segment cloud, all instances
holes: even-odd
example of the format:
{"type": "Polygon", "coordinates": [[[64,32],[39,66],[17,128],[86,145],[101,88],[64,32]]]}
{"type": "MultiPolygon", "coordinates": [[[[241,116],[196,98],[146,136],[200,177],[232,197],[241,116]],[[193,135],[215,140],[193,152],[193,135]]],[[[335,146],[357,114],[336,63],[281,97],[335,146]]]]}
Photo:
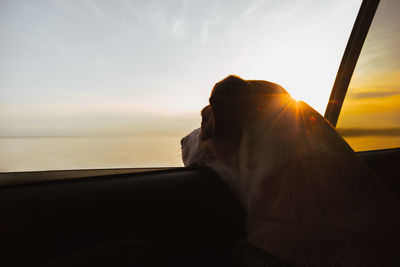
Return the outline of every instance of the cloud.
{"type": "Polygon", "coordinates": [[[379,91],[361,92],[355,92],[350,94],[349,97],[349,98],[354,99],[364,99],[379,98],[391,96],[400,95],[400,91],[394,91],[396,90],[390,91],[386,91],[382,90],[384,91],[379,91]]]}
{"type": "Polygon", "coordinates": [[[160,35],[168,38],[177,39],[181,38],[185,36],[187,32],[187,23],[186,16],[188,3],[180,1],[180,5],[175,5],[176,10],[171,11],[169,6],[167,5],[151,4],[145,7],[144,12],[145,15],[150,24],[151,24],[162,34],[160,35]]]}
{"type": "Polygon", "coordinates": [[[203,21],[201,31],[201,43],[202,45],[206,45],[208,42],[210,38],[209,37],[209,23],[207,21],[203,21]]]}
{"type": "Polygon", "coordinates": [[[391,128],[381,128],[377,129],[365,128],[338,128],[336,129],[342,137],[354,137],[375,136],[386,136],[384,137],[392,136],[396,137],[400,136],[400,127],[393,127],[391,128]]]}
{"type": "Polygon", "coordinates": [[[265,4],[265,1],[261,0],[257,0],[253,2],[254,3],[249,4],[248,8],[243,12],[242,17],[245,17],[250,15],[256,11],[259,10],[260,7],[264,4],[265,4]]]}
{"type": "Polygon", "coordinates": [[[91,0],[85,0],[84,3],[95,13],[100,16],[104,16],[104,12],[91,0]]]}
{"type": "Polygon", "coordinates": [[[178,37],[182,37],[186,32],[185,25],[183,20],[178,18],[175,18],[172,23],[171,27],[171,31],[174,36],[178,37]]]}

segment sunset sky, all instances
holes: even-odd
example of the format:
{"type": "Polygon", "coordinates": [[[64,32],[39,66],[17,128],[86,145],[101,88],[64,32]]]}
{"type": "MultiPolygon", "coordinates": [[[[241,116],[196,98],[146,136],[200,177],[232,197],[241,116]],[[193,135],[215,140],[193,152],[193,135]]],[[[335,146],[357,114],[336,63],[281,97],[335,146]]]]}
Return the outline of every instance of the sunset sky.
{"type": "Polygon", "coordinates": [[[374,19],[364,45],[346,96],[338,122],[337,127],[339,131],[347,138],[345,138],[355,149],[364,150],[400,147],[400,19],[399,15],[400,9],[400,1],[396,0],[382,0],[375,15],[374,19]]]}
{"type": "MultiPolygon", "coordinates": [[[[175,0],[145,1],[103,1],[87,0],[77,1],[55,0],[2,0],[0,4],[0,136],[136,135],[178,135],[199,126],[200,120],[199,111],[207,104],[210,91],[215,83],[231,73],[246,79],[264,79],[281,84],[294,97],[305,101],[323,114],[343,52],[362,0],[316,1],[312,0],[196,1],[175,0]]],[[[396,65],[383,75],[389,75],[388,81],[398,82],[399,69],[396,65]]],[[[391,97],[399,97],[398,91],[394,94],[388,89],[382,99],[391,102],[391,97]]],[[[363,98],[372,92],[359,90],[356,95],[363,98]]]]}

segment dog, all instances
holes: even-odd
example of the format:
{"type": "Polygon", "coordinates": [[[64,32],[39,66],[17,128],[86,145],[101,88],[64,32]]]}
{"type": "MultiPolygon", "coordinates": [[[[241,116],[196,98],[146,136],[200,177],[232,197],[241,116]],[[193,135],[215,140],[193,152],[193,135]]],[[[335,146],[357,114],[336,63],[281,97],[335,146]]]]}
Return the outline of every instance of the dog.
{"type": "Polygon", "coordinates": [[[206,166],[212,169],[230,188],[239,199],[246,213],[246,242],[295,266],[400,266],[399,202],[382,180],[370,171],[348,144],[340,137],[326,119],[304,102],[295,100],[278,84],[260,80],[247,80],[231,75],[216,84],[213,89],[207,106],[201,112],[202,119],[200,128],[196,129],[181,140],[182,150],[182,159],[185,166],[206,166]]]}

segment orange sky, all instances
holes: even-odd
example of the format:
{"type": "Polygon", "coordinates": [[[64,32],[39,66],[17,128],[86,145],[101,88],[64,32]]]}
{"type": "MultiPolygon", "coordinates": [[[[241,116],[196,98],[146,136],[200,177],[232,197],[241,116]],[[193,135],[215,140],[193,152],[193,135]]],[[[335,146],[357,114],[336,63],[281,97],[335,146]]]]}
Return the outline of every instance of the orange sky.
{"type": "Polygon", "coordinates": [[[379,148],[391,148],[400,146],[400,33],[400,18],[398,15],[400,11],[400,2],[396,0],[383,0],[380,4],[363,48],[349,87],[337,126],[338,130],[347,134],[346,140],[357,150],[365,150],[379,148]]]}

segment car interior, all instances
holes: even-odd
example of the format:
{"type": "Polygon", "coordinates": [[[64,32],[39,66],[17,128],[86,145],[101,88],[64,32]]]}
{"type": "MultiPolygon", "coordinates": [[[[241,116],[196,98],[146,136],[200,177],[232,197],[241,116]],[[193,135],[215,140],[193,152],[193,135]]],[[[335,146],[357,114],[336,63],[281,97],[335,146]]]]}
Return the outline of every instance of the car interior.
{"type": "MultiPolygon", "coordinates": [[[[211,169],[201,167],[197,168],[173,168],[55,171],[12,173],[0,173],[0,209],[1,213],[0,228],[0,266],[7,266],[231,266],[232,252],[238,241],[245,238],[245,215],[239,203],[228,188],[211,169]],[[141,261],[144,265],[134,265],[141,261]]],[[[355,67],[379,2],[374,0],[364,0],[360,9],[339,68],[325,116],[335,127],[355,67]]],[[[400,148],[392,148],[357,152],[367,165],[386,182],[397,197],[400,193],[400,182],[398,172],[398,165],[400,161],[400,148]]]]}

